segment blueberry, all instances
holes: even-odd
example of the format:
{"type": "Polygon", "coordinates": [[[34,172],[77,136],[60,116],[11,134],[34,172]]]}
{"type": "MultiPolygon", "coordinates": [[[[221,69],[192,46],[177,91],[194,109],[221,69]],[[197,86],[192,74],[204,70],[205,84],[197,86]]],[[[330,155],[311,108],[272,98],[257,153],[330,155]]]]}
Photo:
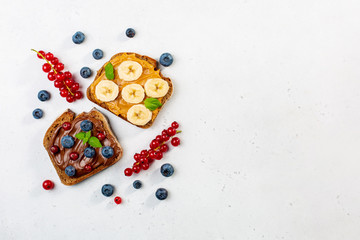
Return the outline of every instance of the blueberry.
{"type": "Polygon", "coordinates": [[[114,190],[114,187],[113,186],[109,184],[105,184],[104,186],[103,184],[101,191],[104,196],[109,197],[113,194],[114,190]]]}
{"type": "Polygon", "coordinates": [[[160,57],[160,64],[166,67],[171,65],[173,62],[173,58],[171,54],[169,53],[163,53],[160,57]]]}
{"type": "Polygon", "coordinates": [[[91,158],[95,156],[95,149],[91,147],[87,147],[84,151],[84,154],[87,158],[91,158]]]}
{"type": "Polygon", "coordinates": [[[89,131],[93,129],[93,125],[91,121],[87,120],[85,120],[81,122],[80,126],[83,131],[89,131]]]}
{"type": "Polygon", "coordinates": [[[89,78],[91,76],[92,72],[90,68],[88,67],[83,67],[80,71],[80,75],[84,78],[89,78]]]}
{"type": "Polygon", "coordinates": [[[74,143],[74,138],[68,135],[64,136],[63,136],[61,140],[61,145],[65,148],[69,148],[73,147],[74,143]]]}
{"type": "Polygon", "coordinates": [[[174,172],[174,169],[172,165],[167,163],[162,165],[160,170],[162,175],[166,177],[170,177],[174,172]]]}
{"type": "Polygon", "coordinates": [[[39,119],[42,118],[43,114],[43,111],[40,109],[39,108],[35,109],[32,113],[32,114],[35,119],[39,119]]]}
{"type": "Polygon", "coordinates": [[[168,194],[167,190],[163,188],[159,188],[159,190],[158,188],[155,194],[156,198],[160,199],[158,200],[163,200],[167,198],[168,194]]]}
{"type": "Polygon", "coordinates": [[[72,39],[75,44],[79,44],[83,42],[85,38],[85,37],[84,33],[83,33],[79,31],[75,33],[72,37],[72,39]]]}
{"type": "Polygon", "coordinates": [[[128,28],[126,31],[126,36],[130,38],[133,38],[135,35],[135,30],[132,28],[128,28]]]}
{"type": "Polygon", "coordinates": [[[109,158],[113,156],[114,154],[114,152],[113,148],[109,146],[104,146],[106,147],[103,147],[101,152],[102,154],[105,158],[109,158]]]}
{"type": "Polygon", "coordinates": [[[38,95],[38,99],[41,101],[46,101],[50,99],[50,95],[49,92],[45,91],[47,90],[42,90],[40,91],[39,91],[38,95]]]}
{"type": "Polygon", "coordinates": [[[135,180],[133,183],[133,187],[136,189],[140,189],[142,186],[142,182],[138,180],[135,180]]]}
{"type": "Polygon", "coordinates": [[[103,51],[99,49],[95,49],[92,54],[93,57],[97,60],[101,59],[103,56],[103,51]]]}
{"type": "Polygon", "coordinates": [[[76,169],[72,166],[70,165],[65,168],[65,173],[69,176],[71,177],[75,175],[76,171],[76,169]]]}

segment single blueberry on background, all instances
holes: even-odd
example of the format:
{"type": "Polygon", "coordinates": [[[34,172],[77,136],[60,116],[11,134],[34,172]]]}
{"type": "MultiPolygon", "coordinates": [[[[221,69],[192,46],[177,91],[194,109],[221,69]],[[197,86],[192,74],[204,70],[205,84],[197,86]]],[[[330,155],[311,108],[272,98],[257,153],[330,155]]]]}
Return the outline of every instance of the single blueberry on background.
{"type": "Polygon", "coordinates": [[[99,49],[95,49],[92,54],[92,55],[94,58],[94,59],[98,60],[102,58],[103,56],[103,51],[99,49]]]}
{"type": "Polygon", "coordinates": [[[109,146],[104,146],[106,147],[103,147],[101,152],[102,154],[105,158],[109,158],[113,156],[114,154],[114,152],[113,148],[109,146]]]}
{"type": "Polygon", "coordinates": [[[50,99],[50,95],[49,92],[45,91],[47,90],[42,90],[40,91],[39,91],[38,95],[38,99],[41,101],[46,101],[50,99]]]}
{"type": "Polygon", "coordinates": [[[101,191],[104,196],[109,197],[113,194],[114,190],[114,187],[113,186],[109,184],[105,184],[104,186],[103,184],[101,191]]]}
{"type": "Polygon", "coordinates": [[[70,165],[65,168],[65,173],[69,176],[71,177],[75,175],[76,171],[76,169],[72,166],[70,165]]]}
{"type": "Polygon", "coordinates": [[[95,149],[91,147],[87,147],[84,151],[84,154],[87,158],[91,158],[95,156],[95,149]]]}
{"type": "Polygon", "coordinates": [[[82,69],[81,67],[80,74],[83,78],[89,78],[91,76],[92,72],[90,68],[88,67],[83,67],[82,69]]]}
{"type": "Polygon", "coordinates": [[[133,38],[135,35],[135,30],[132,28],[128,28],[126,31],[126,36],[130,38],[133,38]]]}
{"type": "Polygon", "coordinates": [[[89,131],[93,129],[93,125],[91,121],[87,120],[83,120],[80,124],[80,126],[83,132],[84,131],[89,131]]]}
{"type": "Polygon", "coordinates": [[[165,164],[163,164],[160,169],[162,175],[166,177],[171,177],[169,176],[173,175],[174,171],[174,169],[172,165],[167,163],[165,164]]]}
{"type": "Polygon", "coordinates": [[[73,147],[74,143],[74,138],[68,135],[64,136],[63,136],[61,140],[61,145],[65,148],[69,148],[73,147]]]}
{"type": "Polygon", "coordinates": [[[43,114],[43,111],[40,109],[39,108],[35,109],[32,113],[32,114],[35,119],[39,119],[42,118],[43,114]]]}
{"type": "Polygon", "coordinates": [[[171,65],[173,62],[173,58],[171,54],[169,53],[163,53],[160,57],[160,64],[166,67],[171,65]]]}
{"type": "Polygon", "coordinates": [[[84,33],[83,33],[79,31],[75,33],[72,37],[72,39],[75,44],[79,44],[83,42],[85,38],[85,37],[84,33]]]}
{"type": "Polygon", "coordinates": [[[158,200],[163,200],[167,198],[168,194],[167,190],[163,188],[159,188],[159,190],[158,188],[155,194],[156,198],[160,199],[158,200]]]}
{"type": "Polygon", "coordinates": [[[142,186],[142,182],[139,180],[135,180],[133,183],[133,187],[136,189],[140,189],[142,186]]]}

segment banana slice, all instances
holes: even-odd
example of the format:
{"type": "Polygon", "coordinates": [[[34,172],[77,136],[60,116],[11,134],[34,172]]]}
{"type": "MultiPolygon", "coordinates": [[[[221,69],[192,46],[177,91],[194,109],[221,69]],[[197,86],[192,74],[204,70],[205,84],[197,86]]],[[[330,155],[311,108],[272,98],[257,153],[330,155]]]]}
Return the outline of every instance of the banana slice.
{"type": "Polygon", "coordinates": [[[127,120],[133,124],[137,125],[142,126],[146,124],[151,120],[152,116],[152,112],[148,109],[142,104],[138,104],[133,106],[128,110],[127,115],[127,120]]]}
{"type": "Polygon", "coordinates": [[[122,89],[121,93],[122,97],[126,102],[131,103],[139,103],[144,99],[145,95],[143,87],[139,84],[129,84],[122,89]]]}
{"type": "Polygon", "coordinates": [[[101,101],[105,102],[109,102],[115,100],[117,97],[119,93],[119,88],[117,84],[112,81],[108,80],[102,80],[96,85],[95,92],[96,97],[101,101]]]}
{"type": "Polygon", "coordinates": [[[168,82],[160,78],[154,78],[152,79],[148,79],[144,86],[145,90],[147,96],[151,97],[156,98],[162,97],[166,95],[169,89],[169,85],[168,82]]]}
{"type": "Polygon", "coordinates": [[[142,67],[138,62],[132,61],[125,61],[121,63],[118,68],[118,72],[120,79],[124,80],[125,81],[132,81],[138,79],[141,75],[143,71],[142,67]]]}

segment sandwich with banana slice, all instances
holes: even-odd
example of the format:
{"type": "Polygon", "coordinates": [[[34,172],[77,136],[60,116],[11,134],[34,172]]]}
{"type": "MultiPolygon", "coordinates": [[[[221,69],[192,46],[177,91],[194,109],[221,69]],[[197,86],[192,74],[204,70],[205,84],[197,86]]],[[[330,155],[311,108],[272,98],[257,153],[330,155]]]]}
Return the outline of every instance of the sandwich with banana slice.
{"type": "Polygon", "coordinates": [[[173,85],[170,79],[163,76],[157,66],[157,61],[147,56],[140,55],[135,53],[118,53],[100,68],[93,82],[87,89],[87,95],[88,99],[134,125],[143,128],[147,128],[151,126],[162,108],[172,94],[173,90],[173,85]]]}

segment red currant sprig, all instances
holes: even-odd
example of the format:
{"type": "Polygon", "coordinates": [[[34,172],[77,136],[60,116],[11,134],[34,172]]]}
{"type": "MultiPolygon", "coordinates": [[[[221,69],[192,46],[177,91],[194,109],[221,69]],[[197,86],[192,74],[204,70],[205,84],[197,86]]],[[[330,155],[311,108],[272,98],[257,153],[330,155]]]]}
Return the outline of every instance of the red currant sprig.
{"type": "Polygon", "coordinates": [[[134,173],[138,173],[142,170],[147,170],[154,161],[155,160],[162,160],[163,156],[169,149],[167,142],[171,139],[171,144],[175,147],[180,145],[180,139],[177,137],[173,137],[178,133],[182,132],[176,129],[180,126],[175,120],[168,129],[164,129],[160,135],[158,135],[151,141],[149,150],[143,150],[139,153],[135,153],[134,158],[135,162],[131,168],[126,168],[124,171],[125,176],[130,176],[134,173]]]}
{"type": "Polygon", "coordinates": [[[73,102],[78,99],[82,99],[83,95],[79,90],[80,85],[72,79],[72,75],[69,71],[63,72],[64,68],[64,64],[61,63],[53,54],[49,52],[45,54],[45,51],[38,51],[31,49],[33,51],[37,53],[38,58],[43,59],[47,62],[41,66],[44,72],[48,73],[48,78],[50,81],[54,81],[54,87],[59,88],[60,94],[63,97],[69,102],[73,102]]]}

